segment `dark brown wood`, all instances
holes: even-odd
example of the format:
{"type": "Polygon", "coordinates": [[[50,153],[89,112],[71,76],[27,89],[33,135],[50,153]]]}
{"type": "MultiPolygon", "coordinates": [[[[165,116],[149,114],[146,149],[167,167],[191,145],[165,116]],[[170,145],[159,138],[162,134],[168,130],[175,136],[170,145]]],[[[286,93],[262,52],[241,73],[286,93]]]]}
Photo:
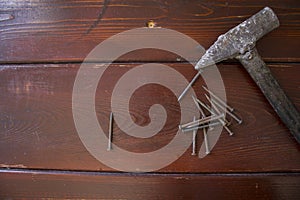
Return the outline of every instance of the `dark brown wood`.
{"type": "MultiPolygon", "coordinates": [[[[76,74],[80,64],[68,64],[74,62],[81,62],[94,47],[112,35],[134,28],[144,27],[151,20],[159,27],[172,29],[188,35],[207,49],[219,36],[266,6],[271,7],[279,17],[281,26],[260,40],[257,45],[258,50],[284,90],[299,109],[300,105],[299,53],[300,39],[300,4],[298,0],[248,1],[234,0],[230,1],[216,0],[189,1],[157,0],[153,1],[139,0],[99,0],[13,1],[0,0],[0,15],[7,19],[0,19],[0,89],[0,199],[74,198],[107,199],[300,199],[300,147],[282,123],[246,71],[238,64],[224,63],[219,66],[226,89],[228,101],[237,111],[244,121],[242,125],[235,124],[230,127],[235,134],[232,138],[224,132],[210,155],[201,160],[190,155],[190,148],[177,161],[155,173],[143,174],[119,173],[99,162],[85,149],[77,133],[72,116],[72,90],[76,74]]],[[[149,152],[165,146],[175,135],[180,115],[176,98],[169,89],[155,85],[146,85],[137,90],[130,102],[130,111],[135,122],[141,126],[150,123],[148,112],[151,105],[158,103],[164,106],[168,115],[166,125],[158,135],[147,139],[139,139],[131,137],[122,132],[118,127],[114,127],[114,144],[133,152],[149,152]]],[[[122,74],[139,64],[133,62],[163,62],[181,73],[190,80],[195,73],[191,65],[180,63],[183,59],[169,52],[146,49],[125,54],[117,60],[123,63],[111,65],[99,83],[96,95],[96,108],[100,125],[108,128],[111,94],[116,82],[122,74]]],[[[204,80],[199,79],[194,87],[198,97],[204,100],[202,85],[204,80]]],[[[198,143],[203,141],[202,133],[198,135],[198,143]]]]}
{"type": "MultiPolygon", "coordinates": [[[[298,0],[291,0],[285,1],[277,0],[265,2],[259,0],[247,1],[224,1],[220,0],[186,1],[160,0],[156,1],[136,0],[115,0],[111,1],[107,0],[100,1],[96,0],[84,1],[71,0],[67,1],[62,0],[56,1],[10,1],[0,0],[0,14],[11,14],[13,19],[0,22],[0,62],[4,63],[11,62],[24,62],[28,63],[32,62],[77,61],[81,62],[95,46],[112,35],[134,28],[145,27],[148,21],[152,20],[160,27],[173,29],[191,37],[207,48],[217,39],[218,35],[225,32],[260,10],[265,6],[271,7],[278,15],[281,24],[279,28],[258,42],[258,49],[264,60],[271,61],[300,61],[300,56],[298,48],[300,44],[300,27],[299,23],[300,5],[298,0]]],[[[149,61],[177,61],[179,57],[157,51],[141,51],[119,58],[123,61],[149,61]]]]}
{"type": "Polygon", "coordinates": [[[300,174],[295,174],[286,175],[284,174],[221,174],[217,175],[207,174],[169,174],[165,175],[157,174],[110,174],[67,172],[30,171],[0,170],[0,198],[24,198],[28,199],[39,198],[57,198],[112,199],[231,199],[283,199],[296,200],[300,198],[300,174]]]}
{"type": "MultiPolygon", "coordinates": [[[[0,72],[0,161],[0,167],[9,168],[48,169],[110,171],[114,169],[112,169],[99,162],[89,154],[81,142],[76,131],[72,115],[72,90],[75,78],[79,65],[52,64],[47,65],[3,65],[0,72]]],[[[172,164],[160,170],[160,172],[257,172],[291,171],[300,172],[300,165],[299,146],[277,116],[253,81],[241,65],[225,64],[219,66],[226,89],[228,100],[245,122],[241,125],[234,124],[230,127],[236,136],[230,137],[224,132],[211,154],[203,159],[199,159],[190,155],[192,149],[188,149],[185,154],[172,164]]],[[[156,150],[166,145],[174,136],[177,131],[180,117],[179,108],[176,98],[169,89],[156,85],[147,85],[138,89],[131,99],[130,110],[133,119],[140,125],[146,125],[149,121],[148,110],[151,105],[158,103],[164,106],[168,113],[166,125],[159,134],[151,138],[145,139],[134,138],[122,132],[118,127],[114,127],[114,142],[121,147],[134,152],[148,152],[156,150]]],[[[136,66],[136,64],[116,64],[109,67],[99,83],[96,98],[96,108],[100,125],[108,128],[110,108],[111,93],[117,80],[126,72],[136,66]]],[[[273,64],[269,66],[280,84],[299,109],[300,106],[300,95],[299,64],[273,64]]],[[[191,65],[187,64],[166,64],[183,74],[189,81],[196,72],[191,65]]],[[[199,78],[194,87],[198,97],[204,101],[204,92],[201,87],[203,80],[199,78]]],[[[203,141],[202,133],[198,135],[198,143],[203,141]]],[[[173,77],[166,77],[167,80],[173,77]]]]}

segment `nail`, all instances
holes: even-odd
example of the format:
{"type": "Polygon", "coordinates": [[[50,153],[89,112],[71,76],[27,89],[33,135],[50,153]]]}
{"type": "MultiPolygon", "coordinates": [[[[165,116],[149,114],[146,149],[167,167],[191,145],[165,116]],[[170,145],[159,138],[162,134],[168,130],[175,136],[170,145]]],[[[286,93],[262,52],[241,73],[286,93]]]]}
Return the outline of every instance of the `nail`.
{"type": "Polygon", "coordinates": [[[225,125],[223,126],[225,130],[229,133],[229,136],[232,136],[234,133],[228,128],[229,127],[225,125]]]}
{"type": "Polygon", "coordinates": [[[10,14],[0,14],[0,21],[4,21],[14,19],[14,16],[10,14]]]}
{"type": "MultiPolygon", "coordinates": [[[[198,99],[196,99],[197,102],[208,111],[211,113],[209,114],[216,115],[216,113],[207,105],[198,99]]],[[[215,128],[213,127],[209,127],[209,130],[213,130],[215,128]]]]}
{"type": "Polygon", "coordinates": [[[182,125],[180,125],[178,126],[179,130],[182,130],[182,125]]]}
{"type": "Polygon", "coordinates": [[[202,123],[200,122],[208,120],[212,117],[210,116],[208,117],[202,118],[198,120],[194,121],[181,125],[179,125],[181,129],[189,127],[189,126],[198,125],[198,123],[202,123]]]}
{"type": "Polygon", "coordinates": [[[180,101],[185,94],[186,94],[189,89],[194,83],[200,75],[202,72],[202,70],[199,70],[197,74],[194,76],[192,80],[184,90],[180,96],[178,97],[178,101],[180,101]]]}
{"type": "Polygon", "coordinates": [[[215,111],[214,113],[213,110],[209,108],[210,107],[198,99],[196,99],[197,102],[209,112],[210,112],[211,115],[216,115],[215,111]]]}
{"type": "Polygon", "coordinates": [[[225,113],[229,115],[235,120],[239,123],[237,124],[241,124],[242,123],[242,119],[241,119],[231,112],[228,112],[226,108],[225,108],[213,99],[211,99],[212,103],[216,105],[218,107],[222,109],[225,113]]]}
{"type": "MultiPolygon", "coordinates": [[[[224,118],[224,120],[219,119],[221,120],[219,120],[222,124],[224,128],[229,134],[231,137],[234,133],[226,126],[230,123],[224,118]]],[[[205,93],[205,96],[209,102],[210,102],[212,107],[215,109],[218,114],[222,112],[217,108],[218,107],[214,104],[216,103],[212,100],[214,99],[210,99],[205,93]]]]}
{"type": "MultiPolygon", "coordinates": [[[[208,111],[211,113],[209,114],[215,115],[219,115],[223,113],[219,112],[221,113],[218,113],[212,109],[207,105],[201,101],[197,99],[197,102],[208,111]]],[[[227,123],[223,120],[222,119],[218,120],[220,121],[220,120],[224,122],[220,122],[223,124],[225,123],[225,124],[227,123]]]]}
{"type": "Polygon", "coordinates": [[[206,154],[209,154],[210,152],[208,141],[207,133],[205,127],[203,130],[204,138],[204,140],[206,152],[206,154]]]}
{"type": "Polygon", "coordinates": [[[231,111],[229,112],[233,112],[234,108],[231,107],[227,104],[221,99],[207,88],[204,86],[202,86],[204,89],[205,90],[221,104],[229,110],[231,111]]]}
{"type": "MultiPolygon", "coordinates": [[[[212,101],[208,96],[208,95],[205,94],[206,99],[209,101],[214,112],[212,113],[216,113],[218,115],[222,114],[222,113],[212,101]]],[[[226,119],[225,117],[224,120],[221,120],[225,123],[223,124],[224,126],[229,124],[229,123],[226,119]]]]}
{"type": "MultiPolygon", "coordinates": [[[[195,130],[197,129],[193,130],[193,137],[192,150],[192,154],[190,155],[196,155],[196,142],[197,130],[195,130]]],[[[193,121],[196,121],[196,117],[194,115],[193,121]]]]}
{"type": "Polygon", "coordinates": [[[191,127],[183,129],[182,128],[182,132],[189,132],[189,131],[201,129],[215,126],[222,125],[220,122],[213,122],[215,123],[211,123],[199,126],[191,127]]]}
{"type": "Polygon", "coordinates": [[[222,115],[214,115],[207,117],[191,122],[187,123],[188,124],[181,125],[181,127],[182,129],[187,128],[191,128],[193,126],[197,126],[202,125],[206,123],[208,123],[212,121],[217,120],[221,118],[224,118],[224,114],[220,114],[222,115]]]}
{"type": "Polygon", "coordinates": [[[110,151],[112,148],[112,139],[113,125],[113,114],[111,111],[110,115],[109,130],[108,142],[108,146],[107,151],[110,151]]]}
{"type": "Polygon", "coordinates": [[[192,98],[201,115],[202,118],[206,117],[205,114],[202,109],[199,105],[199,103],[198,103],[196,98],[192,95],[192,98]]]}

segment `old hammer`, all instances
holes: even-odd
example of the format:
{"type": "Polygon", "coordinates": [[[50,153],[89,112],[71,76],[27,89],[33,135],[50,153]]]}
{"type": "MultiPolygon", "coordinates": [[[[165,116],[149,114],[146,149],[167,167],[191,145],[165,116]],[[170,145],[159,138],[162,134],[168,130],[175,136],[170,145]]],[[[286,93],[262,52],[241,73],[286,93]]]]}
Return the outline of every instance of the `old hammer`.
{"type": "Polygon", "coordinates": [[[189,88],[197,78],[200,75],[204,68],[229,58],[234,58],[238,59],[256,83],[281,119],[296,139],[299,144],[300,142],[300,114],[294,105],[284,92],[272,74],[270,70],[259,55],[255,47],[256,42],[266,34],[279,26],[279,21],[273,10],[265,6],[265,8],[245,21],[230,30],[226,33],[218,37],[217,41],[209,48],[195,66],[195,69],[199,71],[189,85],[189,88]]]}

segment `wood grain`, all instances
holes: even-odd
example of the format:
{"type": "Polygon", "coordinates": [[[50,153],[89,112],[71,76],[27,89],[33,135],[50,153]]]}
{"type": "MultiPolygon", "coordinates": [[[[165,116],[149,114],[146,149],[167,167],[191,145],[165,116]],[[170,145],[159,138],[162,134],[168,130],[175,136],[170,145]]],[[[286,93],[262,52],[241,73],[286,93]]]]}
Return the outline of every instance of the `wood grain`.
{"type": "MultiPolygon", "coordinates": [[[[160,27],[178,31],[194,39],[206,49],[221,35],[267,5],[271,7],[279,17],[280,27],[264,37],[257,44],[258,50],[287,94],[299,109],[300,105],[299,53],[300,39],[300,4],[298,0],[247,1],[233,0],[229,1],[217,0],[188,1],[178,0],[125,0],[64,0],[48,1],[38,0],[22,1],[14,0],[10,1],[0,0],[0,199],[22,199],[59,198],[96,199],[300,199],[300,147],[277,116],[262,94],[241,65],[231,61],[218,65],[226,88],[227,99],[244,121],[242,125],[234,124],[230,126],[235,135],[230,138],[225,131],[209,156],[202,159],[191,156],[191,147],[174,162],[154,173],[140,174],[118,172],[95,159],[86,149],[80,139],[76,130],[72,114],[72,92],[75,79],[80,64],[91,50],[97,45],[111,36],[130,29],[144,27],[149,20],[154,20],[156,30],[160,27]]],[[[126,150],[138,153],[150,152],[162,148],[174,138],[181,115],[175,95],[167,88],[154,84],[149,84],[138,89],[131,98],[129,108],[132,120],[141,127],[151,123],[148,113],[152,104],[161,104],[166,110],[168,118],[160,133],[150,138],[142,139],[132,137],[123,132],[115,123],[113,139],[114,144],[126,150]]],[[[120,56],[105,72],[99,83],[95,97],[97,117],[101,127],[108,130],[111,96],[117,81],[124,74],[140,64],[151,62],[164,63],[191,80],[196,71],[179,56],[169,52],[155,49],[143,49],[120,56]]],[[[193,87],[199,99],[205,100],[201,86],[205,82],[200,78],[193,87]]],[[[99,58],[94,70],[103,67],[104,60],[99,58]]],[[[198,132],[197,145],[203,142],[202,132],[198,132]]],[[[200,55],[198,46],[194,52],[200,55]]],[[[177,79],[166,75],[166,79],[177,79]]]]}
{"type": "MultiPolygon", "coordinates": [[[[212,1],[208,0],[200,1],[184,1],[160,0],[154,1],[138,0],[104,0],[100,1],[96,0],[84,1],[80,0],[56,1],[10,1],[0,0],[0,14],[11,14],[13,19],[0,22],[0,62],[5,63],[59,62],[81,62],[92,49],[101,42],[113,35],[134,28],[145,27],[148,20],[154,20],[158,27],[173,29],[189,36],[207,48],[216,40],[218,36],[238,24],[264,7],[268,6],[274,9],[278,16],[281,24],[280,28],[269,34],[258,42],[258,50],[266,61],[299,62],[300,30],[299,19],[300,13],[300,4],[298,0],[282,1],[278,0],[262,2],[258,0],[248,1],[226,1],[220,0],[212,1]]],[[[178,56],[152,50],[144,50],[122,57],[119,61],[178,61],[178,56]]]]}
{"type": "Polygon", "coordinates": [[[283,174],[250,174],[246,175],[238,174],[221,174],[217,175],[207,174],[169,174],[165,175],[157,174],[121,174],[72,172],[38,171],[0,170],[0,198],[23,198],[29,199],[38,198],[61,198],[108,199],[231,199],[283,199],[296,200],[300,198],[300,190],[299,173],[287,175],[283,174]]]}
{"type": "MultiPolygon", "coordinates": [[[[78,170],[99,171],[115,171],[98,161],[90,155],[81,142],[75,128],[72,113],[72,91],[75,78],[79,65],[73,64],[51,64],[47,65],[3,65],[0,70],[0,162],[0,167],[9,168],[78,170]]],[[[160,170],[160,172],[274,172],[282,171],[291,172],[300,172],[300,165],[299,146],[281,122],[269,104],[246,72],[240,65],[230,64],[218,65],[226,88],[228,101],[237,111],[244,121],[242,125],[234,124],[230,127],[236,136],[229,137],[227,133],[223,132],[220,139],[210,155],[202,159],[191,156],[191,149],[187,150],[180,158],[170,165],[160,170]]],[[[148,111],[150,106],[158,103],[164,106],[167,111],[168,117],[165,125],[159,134],[147,139],[140,139],[134,138],[121,131],[118,126],[114,126],[114,143],[123,148],[137,153],[150,152],[161,148],[171,141],[177,131],[180,117],[179,106],[173,93],[164,87],[157,85],[146,85],[135,92],[130,101],[130,110],[132,118],[139,125],[147,125],[149,121],[148,111]]],[[[96,95],[96,108],[99,124],[104,130],[108,129],[111,95],[117,80],[126,72],[134,68],[138,64],[114,64],[107,69],[99,83],[96,95]]],[[[294,103],[300,108],[299,70],[299,64],[271,64],[269,66],[277,79],[294,103]]],[[[181,73],[190,81],[195,72],[190,64],[166,64],[181,73]]],[[[204,92],[202,88],[203,80],[199,79],[194,88],[198,97],[204,101],[204,92]]],[[[199,134],[198,141],[199,145],[203,141],[202,134],[199,134]]],[[[102,67],[101,63],[95,66],[102,67]]],[[[174,77],[166,77],[167,80],[174,77]]]]}

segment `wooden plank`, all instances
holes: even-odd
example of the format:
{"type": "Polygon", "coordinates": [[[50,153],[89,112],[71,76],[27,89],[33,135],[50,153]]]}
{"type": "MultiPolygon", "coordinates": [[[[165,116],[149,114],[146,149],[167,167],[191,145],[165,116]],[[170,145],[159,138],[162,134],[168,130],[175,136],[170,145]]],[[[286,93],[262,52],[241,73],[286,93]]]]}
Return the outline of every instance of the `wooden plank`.
{"type": "MultiPolygon", "coordinates": [[[[0,167],[17,168],[77,170],[108,171],[114,170],[99,162],[85,149],[76,131],[72,115],[72,91],[75,78],[79,65],[52,65],[4,65],[0,71],[0,167]]],[[[300,168],[299,146],[281,122],[269,104],[243,68],[239,65],[225,64],[219,66],[226,89],[228,101],[237,111],[244,121],[242,125],[234,124],[230,127],[236,136],[229,137],[227,133],[223,132],[220,139],[210,155],[202,159],[191,155],[191,149],[187,150],[180,158],[170,165],[160,170],[162,172],[245,172],[293,171],[298,172],[300,168]]],[[[137,90],[132,97],[130,103],[130,109],[131,115],[135,122],[141,126],[146,125],[150,122],[148,114],[150,106],[158,103],[165,107],[168,115],[166,123],[160,133],[151,138],[143,139],[131,137],[122,131],[115,124],[114,133],[114,143],[122,148],[138,153],[145,152],[150,152],[161,148],[170,142],[177,132],[180,119],[179,105],[173,93],[164,87],[156,85],[145,85],[137,90]]],[[[100,81],[96,95],[96,108],[99,124],[104,130],[108,130],[111,95],[117,81],[124,73],[134,68],[137,64],[116,64],[109,67],[100,81]]],[[[299,64],[270,64],[269,66],[284,89],[296,105],[300,109],[300,93],[299,64]]],[[[190,64],[167,64],[172,68],[184,75],[189,81],[195,72],[190,64]]],[[[204,92],[202,88],[203,80],[199,79],[194,88],[198,97],[204,101],[204,92]]],[[[198,144],[202,144],[203,138],[199,133],[198,144]]],[[[168,80],[174,79],[173,75],[164,77],[168,80]]],[[[97,63],[98,67],[104,66],[97,63]]]]}
{"type": "Polygon", "coordinates": [[[31,199],[36,198],[53,198],[116,199],[216,199],[296,199],[300,199],[300,174],[294,174],[221,174],[217,175],[211,174],[132,174],[85,173],[67,172],[31,171],[0,170],[0,194],[1,198],[27,198],[31,199]]]}
{"type": "MultiPolygon", "coordinates": [[[[277,30],[266,36],[258,43],[258,50],[266,61],[287,61],[298,62],[300,57],[298,49],[300,45],[300,27],[299,23],[300,5],[298,0],[282,1],[278,0],[263,2],[258,0],[248,1],[224,1],[220,0],[214,1],[207,0],[201,1],[183,1],[161,0],[156,1],[136,0],[104,0],[100,1],[96,0],[82,1],[75,0],[63,1],[8,1],[0,0],[0,13],[13,15],[13,19],[0,22],[1,29],[0,34],[0,62],[4,63],[13,62],[20,62],[24,63],[37,62],[82,61],[91,50],[102,41],[117,33],[134,28],[145,27],[148,20],[154,20],[158,27],[169,28],[181,32],[193,38],[203,46],[207,48],[216,40],[218,36],[266,6],[270,6],[278,15],[281,25],[277,30]]],[[[152,60],[169,61],[177,61],[179,57],[160,51],[150,51],[146,50],[132,53],[121,58],[120,61],[148,61],[152,60]]]]}

